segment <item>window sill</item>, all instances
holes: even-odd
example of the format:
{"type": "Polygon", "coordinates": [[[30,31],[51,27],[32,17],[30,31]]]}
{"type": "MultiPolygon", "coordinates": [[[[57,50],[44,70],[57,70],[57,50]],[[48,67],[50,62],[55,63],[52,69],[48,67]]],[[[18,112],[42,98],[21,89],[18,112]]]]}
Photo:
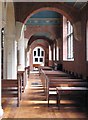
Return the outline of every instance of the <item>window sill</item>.
{"type": "Polygon", "coordinates": [[[74,59],[65,59],[62,61],[74,61],[74,59]]]}

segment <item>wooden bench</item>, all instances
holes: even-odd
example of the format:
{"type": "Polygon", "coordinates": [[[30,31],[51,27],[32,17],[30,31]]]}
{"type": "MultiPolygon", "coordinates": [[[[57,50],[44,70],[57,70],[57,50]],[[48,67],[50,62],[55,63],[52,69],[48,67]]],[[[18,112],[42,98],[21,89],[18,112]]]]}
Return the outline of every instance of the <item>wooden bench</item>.
{"type": "Polygon", "coordinates": [[[70,94],[73,95],[73,94],[78,96],[79,98],[80,95],[78,94],[81,94],[81,97],[83,100],[84,98],[83,105],[85,104],[84,108],[85,106],[86,108],[87,102],[88,98],[87,100],[88,93],[86,92],[88,92],[88,88],[84,87],[58,87],[56,88],[57,92],[57,105],[59,110],[60,108],[60,102],[62,95],[70,94]]]}
{"type": "Polygon", "coordinates": [[[56,71],[52,70],[53,71],[49,70],[41,70],[41,76],[40,76],[43,84],[44,82],[45,84],[45,80],[41,78],[47,77],[45,76],[56,77],[57,76],[58,77],[62,76],[61,77],[63,76],[66,77],[69,75],[65,73],[60,71],[56,71]]]}
{"type": "Polygon", "coordinates": [[[47,78],[45,77],[52,78],[56,78],[54,79],[58,78],[59,78],[59,79],[63,77],[64,78],[72,78],[70,75],[65,73],[61,71],[53,71],[55,70],[49,71],[45,70],[41,70],[41,76],[40,74],[42,84],[44,88],[45,93],[46,92],[47,80],[47,78]]]}
{"type": "Polygon", "coordinates": [[[56,87],[74,87],[72,86],[77,87],[85,87],[86,86],[87,87],[88,86],[88,82],[86,81],[81,80],[83,79],[73,79],[69,78],[65,79],[67,78],[63,79],[65,78],[60,79],[62,78],[58,79],[60,78],[56,79],[51,79],[47,77],[47,78],[46,82],[47,80],[46,88],[46,98],[48,101],[48,107],[49,105],[49,101],[51,97],[57,98],[56,97],[57,93],[56,92],[56,87]]]}
{"type": "Polygon", "coordinates": [[[42,70],[46,70],[49,71],[53,70],[51,67],[47,66],[40,66],[39,69],[39,76],[41,74],[42,70]]]}
{"type": "Polygon", "coordinates": [[[21,88],[20,84],[21,86],[21,81],[16,79],[2,79],[2,97],[9,98],[17,98],[17,106],[19,107],[21,96],[21,88]]]}
{"type": "Polygon", "coordinates": [[[49,101],[51,96],[53,96],[55,99],[57,95],[56,88],[57,87],[62,87],[60,86],[69,87],[67,86],[73,87],[71,86],[78,87],[83,87],[88,86],[88,82],[85,80],[80,79],[76,79],[72,76],[64,72],[60,71],[55,71],[51,70],[53,71],[41,70],[42,71],[41,74],[42,72],[41,76],[42,75],[41,79],[44,87],[46,98],[48,101],[48,107],[49,105],[49,101]]]}

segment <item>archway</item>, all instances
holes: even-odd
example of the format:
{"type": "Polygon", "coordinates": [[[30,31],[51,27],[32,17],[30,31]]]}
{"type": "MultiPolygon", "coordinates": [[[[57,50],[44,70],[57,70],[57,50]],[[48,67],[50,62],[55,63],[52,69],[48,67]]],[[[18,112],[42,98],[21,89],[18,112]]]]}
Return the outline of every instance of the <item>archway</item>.
{"type": "Polygon", "coordinates": [[[52,2],[54,3],[51,2],[47,3],[49,2],[45,2],[41,3],[43,2],[35,3],[37,2],[31,3],[30,2],[28,3],[24,2],[24,3],[19,4],[21,3],[14,3],[15,9],[16,7],[16,12],[18,12],[19,8],[20,10],[19,6],[22,7],[24,6],[24,9],[21,10],[20,13],[23,13],[21,14],[26,13],[23,17],[19,16],[19,12],[18,14],[16,14],[16,20],[24,23],[28,20],[25,18],[29,17],[28,18],[32,16],[34,14],[40,11],[47,10],[55,11],[63,15],[69,19],[67,20],[74,21],[78,21],[80,19],[79,12],[77,9],[73,8],[72,8],[68,5],[64,3],[60,2],[56,3],[58,2],[52,2]],[[30,9],[31,8],[33,9],[30,9]]]}
{"type": "MultiPolygon", "coordinates": [[[[36,53],[35,57],[32,56],[34,55],[33,51],[35,48],[40,47],[43,49],[44,53],[43,60],[44,58],[44,64],[42,65],[46,65],[44,66],[48,65],[49,60],[48,62],[49,57],[48,59],[48,55],[49,51],[48,53],[49,50],[48,45],[49,47],[49,43],[43,39],[36,39],[36,40],[32,42],[29,48],[29,55],[30,69],[32,72],[33,68],[33,64],[37,64],[37,63],[38,62],[33,63],[34,60],[33,61],[33,57],[35,60],[35,58],[41,59],[39,58],[38,57],[38,53],[37,55],[38,51],[36,49],[36,53]],[[40,43],[40,41],[41,41],[41,42],[40,43]]],[[[39,57],[43,56],[42,55],[42,52],[40,52],[40,56],[39,57]]],[[[43,64],[41,63],[42,62],[38,63],[39,65],[39,66],[43,64]]]]}

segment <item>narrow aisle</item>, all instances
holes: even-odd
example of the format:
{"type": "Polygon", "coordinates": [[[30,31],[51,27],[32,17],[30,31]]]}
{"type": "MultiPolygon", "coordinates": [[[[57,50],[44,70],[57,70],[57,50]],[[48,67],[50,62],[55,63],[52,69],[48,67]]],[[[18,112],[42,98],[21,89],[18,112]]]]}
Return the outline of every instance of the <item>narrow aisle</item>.
{"type": "MultiPolygon", "coordinates": [[[[30,76],[25,90],[23,94],[22,92],[22,99],[20,103],[20,107],[16,107],[16,102],[15,100],[10,102],[8,100],[9,104],[8,105],[6,104],[3,105],[4,111],[4,116],[2,117],[7,118],[86,118],[86,115],[82,112],[84,111],[78,111],[80,110],[75,107],[71,106],[72,107],[62,107],[61,110],[58,111],[57,106],[56,108],[55,104],[54,105],[50,105],[50,107],[47,106],[47,100],[46,102],[45,97],[42,85],[41,86],[41,81],[38,74],[36,73],[30,73],[30,76]]],[[[54,103],[55,103],[55,101],[53,101],[54,103]]]]}

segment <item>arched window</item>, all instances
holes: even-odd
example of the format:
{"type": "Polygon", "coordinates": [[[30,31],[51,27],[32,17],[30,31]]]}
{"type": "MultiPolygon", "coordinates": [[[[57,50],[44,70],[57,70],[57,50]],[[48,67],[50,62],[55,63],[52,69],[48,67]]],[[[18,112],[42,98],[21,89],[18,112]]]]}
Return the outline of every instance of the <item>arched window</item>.
{"type": "Polygon", "coordinates": [[[63,60],[72,61],[74,60],[73,51],[73,27],[71,23],[70,24],[70,20],[69,22],[63,15],[63,60]]]}
{"type": "Polygon", "coordinates": [[[86,33],[86,59],[88,62],[88,20],[87,20],[86,33]]]}
{"type": "Polygon", "coordinates": [[[56,60],[59,61],[59,50],[58,41],[57,39],[57,41],[56,52],[57,50],[56,54],[57,52],[56,56],[56,60]]]}
{"type": "Polygon", "coordinates": [[[40,65],[44,66],[44,55],[45,57],[44,49],[41,47],[36,47],[35,49],[34,47],[33,54],[33,64],[42,64],[40,65]]]}
{"type": "Polygon", "coordinates": [[[70,22],[68,20],[67,22],[67,59],[73,59],[73,28],[70,22]]]}
{"type": "Polygon", "coordinates": [[[53,50],[53,60],[55,60],[55,45],[54,43],[53,50]]]}

